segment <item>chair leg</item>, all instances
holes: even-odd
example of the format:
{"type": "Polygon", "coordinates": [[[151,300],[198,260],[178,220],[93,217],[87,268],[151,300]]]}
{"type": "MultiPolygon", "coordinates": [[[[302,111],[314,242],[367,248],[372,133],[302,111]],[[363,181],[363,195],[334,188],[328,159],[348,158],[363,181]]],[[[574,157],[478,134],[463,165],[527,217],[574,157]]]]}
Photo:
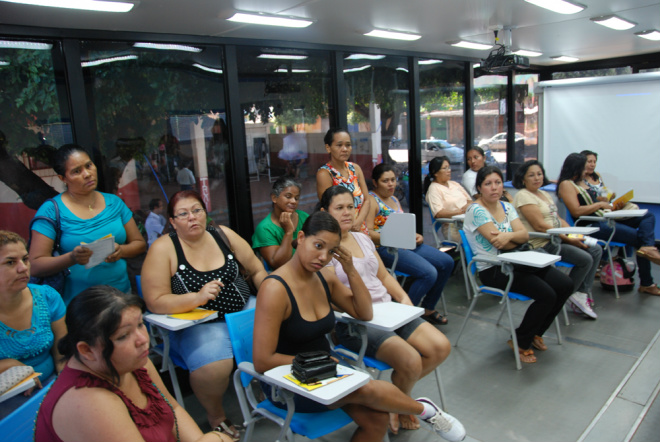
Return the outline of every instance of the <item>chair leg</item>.
{"type": "Polygon", "coordinates": [[[558,317],[556,316],[554,321],[556,328],[558,344],[561,345],[563,344],[563,341],[559,323],[558,317]]]}
{"type": "Polygon", "coordinates": [[[441,295],[441,299],[443,310],[443,315],[446,317],[448,315],[446,303],[444,294],[441,295]]]}
{"type": "MultiPolygon", "coordinates": [[[[508,302],[507,304],[506,302],[502,309],[499,316],[498,317],[496,324],[496,326],[499,326],[501,319],[504,313],[508,306],[508,302]]],[[[513,330],[513,329],[514,328],[510,329],[513,330]]]]}
{"type": "Polygon", "coordinates": [[[439,394],[440,396],[441,406],[444,411],[447,411],[448,409],[447,403],[445,398],[444,389],[440,373],[440,368],[436,367],[434,371],[438,388],[439,394]]]}
{"type": "Polygon", "coordinates": [[[468,278],[468,271],[466,263],[465,255],[464,254],[463,247],[459,245],[459,255],[461,262],[461,268],[463,273],[463,277],[466,289],[466,295],[468,300],[472,299],[473,294],[471,293],[470,286],[468,278]]]}
{"type": "Polygon", "coordinates": [[[454,344],[453,343],[454,347],[457,347],[461,336],[470,317],[471,313],[473,310],[476,304],[476,302],[478,298],[477,294],[475,294],[469,308],[458,335],[458,336],[454,344]]]}
{"type": "Polygon", "coordinates": [[[507,297],[506,302],[506,307],[508,315],[511,333],[512,339],[514,356],[516,363],[516,370],[521,370],[522,369],[517,338],[514,325],[513,318],[511,310],[510,305],[507,297]]]}
{"type": "Polygon", "coordinates": [[[569,326],[570,324],[569,318],[567,312],[566,305],[564,305],[562,309],[564,320],[566,326],[569,326]]]}

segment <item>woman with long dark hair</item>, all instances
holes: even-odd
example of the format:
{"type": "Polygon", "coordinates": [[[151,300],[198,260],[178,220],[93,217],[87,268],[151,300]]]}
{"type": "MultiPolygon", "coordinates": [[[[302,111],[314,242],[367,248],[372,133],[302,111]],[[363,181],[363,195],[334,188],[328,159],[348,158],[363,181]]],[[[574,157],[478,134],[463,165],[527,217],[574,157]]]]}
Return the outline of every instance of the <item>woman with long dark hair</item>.
{"type": "MultiPolygon", "coordinates": [[[[637,265],[639,269],[640,283],[638,292],[660,296],[660,290],[654,282],[651,273],[651,263],[660,264],[660,253],[655,246],[655,216],[648,211],[644,216],[625,219],[616,220],[616,229],[612,240],[626,244],[637,249],[637,265]]],[[[588,187],[584,180],[587,173],[586,163],[588,159],[583,154],[571,153],[564,161],[557,184],[557,195],[563,201],[573,218],[577,220],[579,217],[592,215],[603,216],[606,211],[621,209],[614,206],[607,201],[598,201],[588,187]]],[[[589,225],[597,226],[601,230],[591,235],[597,238],[608,241],[612,233],[612,227],[606,222],[590,222],[589,225]]]]}

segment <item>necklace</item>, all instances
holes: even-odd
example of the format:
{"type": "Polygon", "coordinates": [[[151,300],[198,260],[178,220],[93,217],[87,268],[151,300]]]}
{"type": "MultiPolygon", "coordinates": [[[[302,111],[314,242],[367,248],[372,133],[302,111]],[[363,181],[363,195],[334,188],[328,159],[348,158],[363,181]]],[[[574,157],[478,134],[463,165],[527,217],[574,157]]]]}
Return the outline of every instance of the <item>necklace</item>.
{"type": "MultiPolygon", "coordinates": [[[[89,211],[92,212],[94,211],[96,202],[96,192],[94,192],[93,202],[87,205],[89,211]]],[[[69,192],[67,192],[69,196],[74,202],[78,203],[78,200],[69,192]]]]}

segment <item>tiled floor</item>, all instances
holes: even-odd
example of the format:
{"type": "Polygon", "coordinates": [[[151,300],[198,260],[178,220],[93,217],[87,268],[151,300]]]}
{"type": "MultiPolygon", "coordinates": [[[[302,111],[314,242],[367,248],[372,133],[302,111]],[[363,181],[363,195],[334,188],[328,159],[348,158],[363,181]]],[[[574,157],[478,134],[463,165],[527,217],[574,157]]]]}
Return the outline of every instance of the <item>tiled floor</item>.
{"type": "MultiPolygon", "coordinates": [[[[657,400],[660,374],[660,298],[634,292],[624,293],[617,301],[612,293],[602,291],[596,282],[596,308],[599,318],[593,321],[569,312],[571,324],[567,326],[562,323],[563,345],[558,345],[552,327],[545,338],[550,348],[545,354],[537,351],[538,363],[525,365],[521,371],[516,370],[512,352],[506,344],[510,333],[503,327],[494,325],[501,308],[496,299],[485,298],[480,300],[460,342],[441,368],[450,413],[460,419],[467,429],[469,441],[529,441],[648,442],[660,440],[660,406],[657,400]]],[[[459,275],[452,277],[445,291],[450,323],[439,328],[454,342],[467,309],[462,279],[459,275]]],[[[404,431],[389,437],[392,442],[437,440],[436,436],[425,427],[415,431],[404,431]]],[[[427,395],[439,402],[434,376],[430,375],[418,382],[412,395],[427,395]]],[[[273,423],[258,423],[253,441],[274,441],[278,429],[273,423]]],[[[232,385],[224,400],[230,417],[235,422],[242,421],[232,385]]],[[[186,407],[203,428],[207,429],[201,408],[188,389],[186,407]]],[[[326,441],[348,441],[354,428],[349,426],[321,440],[326,441]]],[[[514,306],[514,320],[519,320],[527,305],[519,303],[514,306]]],[[[654,268],[654,275],[660,282],[660,271],[654,268]]],[[[187,373],[180,373],[179,378],[185,380],[187,373]]]]}

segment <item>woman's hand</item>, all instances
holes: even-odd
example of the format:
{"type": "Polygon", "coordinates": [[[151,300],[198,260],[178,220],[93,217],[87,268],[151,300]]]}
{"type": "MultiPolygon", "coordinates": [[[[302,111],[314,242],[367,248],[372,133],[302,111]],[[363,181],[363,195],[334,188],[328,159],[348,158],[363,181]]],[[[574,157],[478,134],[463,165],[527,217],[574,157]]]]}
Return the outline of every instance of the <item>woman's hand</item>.
{"type": "Polygon", "coordinates": [[[199,301],[198,307],[204,305],[209,301],[216,299],[224,285],[221,281],[217,280],[213,280],[204,285],[201,289],[197,294],[199,301]]]}
{"type": "Polygon", "coordinates": [[[351,252],[343,246],[339,245],[336,249],[333,250],[332,254],[334,258],[338,260],[342,267],[345,273],[349,274],[348,273],[354,269],[351,252]]]}
{"type": "Polygon", "coordinates": [[[285,235],[288,234],[292,234],[294,231],[294,227],[292,217],[293,214],[289,212],[282,212],[279,219],[280,225],[284,230],[285,231],[285,235]]]}
{"type": "Polygon", "coordinates": [[[356,232],[361,232],[363,222],[356,219],[353,224],[351,228],[351,231],[356,232]]]}
{"type": "Polygon", "coordinates": [[[121,247],[119,244],[115,243],[115,251],[111,254],[105,259],[105,262],[110,263],[112,263],[118,261],[123,255],[121,247]]]}
{"type": "Polygon", "coordinates": [[[588,249],[588,247],[584,242],[584,238],[575,238],[567,237],[564,241],[565,243],[581,249],[588,249]]]}
{"type": "Polygon", "coordinates": [[[494,231],[490,233],[493,235],[493,239],[491,240],[491,244],[499,250],[503,249],[505,246],[511,242],[512,232],[506,232],[494,231]]]}
{"type": "Polygon", "coordinates": [[[424,240],[422,235],[420,234],[416,234],[416,245],[418,246],[422,244],[423,244],[423,240],[424,240]]]}
{"type": "Polygon", "coordinates": [[[35,388],[40,389],[42,388],[42,384],[38,376],[34,378],[35,386],[27,390],[22,394],[27,397],[31,396],[31,395],[35,389],[35,388]]]}
{"type": "Polygon", "coordinates": [[[83,246],[77,246],[70,252],[71,254],[72,260],[74,264],[84,265],[88,263],[90,258],[93,255],[93,251],[83,246]]]}
{"type": "Polygon", "coordinates": [[[612,205],[607,202],[599,202],[601,203],[597,203],[600,209],[607,210],[616,210],[612,205]]]}

